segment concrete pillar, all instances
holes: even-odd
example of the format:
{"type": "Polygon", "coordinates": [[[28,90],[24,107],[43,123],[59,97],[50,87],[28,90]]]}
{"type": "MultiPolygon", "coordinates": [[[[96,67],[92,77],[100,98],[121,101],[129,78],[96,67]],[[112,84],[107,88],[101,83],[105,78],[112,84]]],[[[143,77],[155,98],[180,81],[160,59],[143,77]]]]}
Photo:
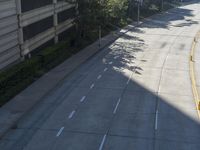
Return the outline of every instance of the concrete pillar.
{"type": "Polygon", "coordinates": [[[17,16],[18,20],[18,38],[20,51],[21,59],[24,60],[24,58],[22,46],[24,42],[23,34],[23,30],[21,24],[21,17],[22,13],[21,6],[21,0],[15,0],[16,4],[16,8],[17,14],[18,18],[17,16]]]}
{"type": "Polygon", "coordinates": [[[56,32],[57,31],[58,21],[58,16],[56,10],[57,0],[53,0],[54,8],[54,16],[53,14],[54,22],[54,31],[55,35],[54,38],[54,42],[55,44],[58,43],[58,36],[56,32]]]}
{"type": "Polygon", "coordinates": [[[73,1],[76,3],[75,10],[76,8],[76,15],[79,15],[79,11],[78,10],[79,6],[77,1],[73,1]]]}
{"type": "Polygon", "coordinates": [[[16,2],[17,14],[21,14],[22,10],[21,9],[21,0],[15,0],[16,2]]]}

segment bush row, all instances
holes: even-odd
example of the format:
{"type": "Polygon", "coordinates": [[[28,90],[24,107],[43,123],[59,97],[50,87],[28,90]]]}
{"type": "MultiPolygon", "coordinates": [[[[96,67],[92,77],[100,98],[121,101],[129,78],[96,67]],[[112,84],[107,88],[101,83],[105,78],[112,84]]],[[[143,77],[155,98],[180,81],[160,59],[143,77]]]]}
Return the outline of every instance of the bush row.
{"type": "Polygon", "coordinates": [[[73,54],[73,48],[69,48],[69,44],[67,42],[63,43],[60,43],[52,47],[47,48],[41,51],[35,55],[30,59],[27,59],[20,63],[0,73],[0,106],[1,106],[18,93],[24,89],[29,85],[40,77],[46,72],[60,63],[73,54]]]}

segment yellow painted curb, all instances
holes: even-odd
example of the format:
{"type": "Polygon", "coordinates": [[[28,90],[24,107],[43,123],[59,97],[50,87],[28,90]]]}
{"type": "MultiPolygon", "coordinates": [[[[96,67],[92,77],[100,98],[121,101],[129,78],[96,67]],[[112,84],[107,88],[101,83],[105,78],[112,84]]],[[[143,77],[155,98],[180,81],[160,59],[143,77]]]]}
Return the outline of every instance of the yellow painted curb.
{"type": "Polygon", "coordinates": [[[195,71],[195,61],[194,63],[195,50],[198,38],[200,37],[200,30],[196,35],[193,41],[190,55],[190,74],[192,85],[192,89],[195,102],[197,111],[199,117],[200,119],[200,103],[199,94],[197,88],[196,80],[195,71]]]}

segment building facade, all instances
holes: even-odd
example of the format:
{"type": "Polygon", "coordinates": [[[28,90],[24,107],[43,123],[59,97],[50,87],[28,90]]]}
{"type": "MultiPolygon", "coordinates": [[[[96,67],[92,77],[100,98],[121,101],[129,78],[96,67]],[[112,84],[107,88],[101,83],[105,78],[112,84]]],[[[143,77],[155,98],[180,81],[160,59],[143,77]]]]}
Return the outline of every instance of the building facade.
{"type": "Polygon", "coordinates": [[[0,69],[1,69],[14,62],[20,59],[19,39],[18,32],[18,18],[16,8],[17,10],[15,0],[0,0],[0,69]]]}
{"type": "Polygon", "coordinates": [[[17,61],[29,54],[40,47],[48,43],[56,43],[61,40],[62,40],[64,36],[67,36],[67,32],[70,28],[74,26],[73,22],[76,14],[76,4],[74,0],[57,0],[0,0],[0,69],[1,69],[12,63],[17,61]]]}

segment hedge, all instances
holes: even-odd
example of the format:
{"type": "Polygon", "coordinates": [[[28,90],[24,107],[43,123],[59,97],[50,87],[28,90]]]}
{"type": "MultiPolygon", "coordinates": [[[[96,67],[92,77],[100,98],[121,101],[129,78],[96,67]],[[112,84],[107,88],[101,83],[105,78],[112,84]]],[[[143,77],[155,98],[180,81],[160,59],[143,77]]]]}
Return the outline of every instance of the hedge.
{"type": "Polygon", "coordinates": [[[0,73],[0,106],[1,106],[6,103],[6,102],[28,86],[40,77],[46,72],[52,68],[56,66],[72,55],[73,52],[69,50],[69,44],[66,42],[64,43],[60,43],[52,47],[47,48],[41,51],[35,55],[30,59],[28,59],[4,71],[0,73]]]}

